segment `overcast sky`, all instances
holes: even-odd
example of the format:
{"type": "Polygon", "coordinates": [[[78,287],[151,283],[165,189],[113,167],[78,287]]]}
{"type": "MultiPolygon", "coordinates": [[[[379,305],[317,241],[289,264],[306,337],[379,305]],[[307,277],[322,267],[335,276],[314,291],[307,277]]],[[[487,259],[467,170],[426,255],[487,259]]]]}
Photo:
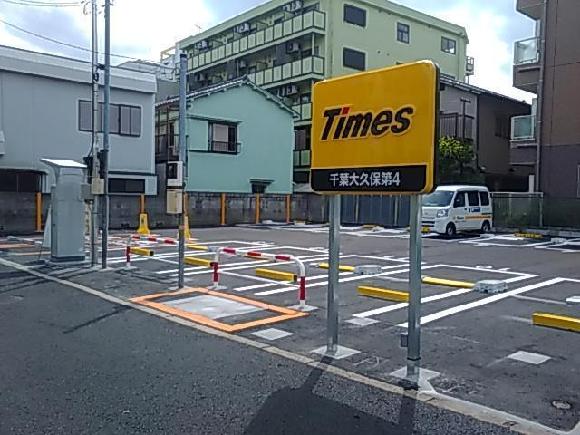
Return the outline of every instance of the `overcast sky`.
{"type": "MultiPolygon", "coordinates": [[[[466,27],[470,40],[468,54],[476,58],[476,73],[471,82],[485,88],[518,98],[530,100],[531,95],[512,88],[513,41],[533,36],[533,22],[515,11],[515,0],[398,0],[399,3],[466,27]]],[[[198,32],[200,27],[205,29],[264,1],[257,0],[113,0],[112,15],[112,52],[144,59],[158,60],[160,51],[173,45],[177,40],[198,32]]],[[[62,41],[90,48],[90,16],[83,14],[83,6],[61,7],[45,7],[15,4],[32,0],[0,0],[0,19],[32,32],[62,41]]],[[[0,22],[0,44],[88,59],[90,53],[52,43],[22,32],[0,22]]],[[[42,0],[61,4],[73,2],[76,0],[42,0]]],[[[116,58],[112,61],[118,63],[123,59],[116,58]]]]}

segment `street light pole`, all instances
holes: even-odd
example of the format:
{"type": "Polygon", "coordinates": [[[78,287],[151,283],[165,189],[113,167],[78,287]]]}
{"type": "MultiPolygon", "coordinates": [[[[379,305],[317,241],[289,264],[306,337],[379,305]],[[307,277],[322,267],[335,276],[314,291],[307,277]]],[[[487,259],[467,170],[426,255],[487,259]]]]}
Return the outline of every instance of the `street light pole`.
{"type": "Polygon", "coordinates": [[[110,108],[110,41],[110,12],[111,0],[105,0],[104,14],[105,24],[104,74],[104,99],[103,122],[103,136],[102,167],[104,188],[104,192],[102,204],[102,268],[107,269],[107,263],[108,237],[109,217],[109,187],[108,183],[109,173],[109,150],[110,146],[109,142],[110,130],[109,114],[110,108]]]}
{"type": "MultiPolygon", "coordinates": [[[[97,0],[91,0],[92,36],[92,149],[91,153],[92,157],[92,166],[91,171],[93,184],[99,177],[99,162],[97,157],[99,149],[98,138],[99,127],[98,122],[98,118],[99,78],[98,51],[98,35],[97,20],[98,16],[97,9],[97,0]]],[[[91,266],[95,267],[98,263],[98,239],[97,235],[98,229],[98,197],[94,195],[91,205],[91,220],[90,227],[91,249],[91,266]]]]}
{"type": "Polygon", "coordinates": [[[181,52],[179,58],[179,159],[183,168],[183,177],[181,188],[181,200],[182,206],[179,221],[179,231],[178,235],[179,239],[178,254],[178,286],[180,289],[184,287],[184,267],[185,245],[185,214],[186,214],[184,197],[185,197],[187,166],[186,131],[185,125],[186,121],[186,80],[187,58],[186,53],[181,52]]]}

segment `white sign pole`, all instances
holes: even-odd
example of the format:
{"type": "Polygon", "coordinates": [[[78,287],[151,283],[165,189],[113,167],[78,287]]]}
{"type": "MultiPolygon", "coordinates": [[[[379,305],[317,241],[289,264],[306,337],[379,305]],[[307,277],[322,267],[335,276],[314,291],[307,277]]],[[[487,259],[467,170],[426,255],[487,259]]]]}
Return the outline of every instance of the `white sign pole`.
{"type": "Polygon", "coordinates": [[[407,373],[405,378],[414,384],[418,385],[421,359],[421,287],[422,281],[421,270],[422,250],[421,227],[422,215],[420,195],[413,195],[410,199],[410,246],[409,250],[410,258],[409,280],[410,292],[408,311],[407,373]]]}
{"type": "Polygon", "coordinates": [[[327,354],[335,354],[338,346],[338,302],[339,280],[340,231],[341,209],[341,195],[333,195],[329,197],[329,258],[328,281],[327,304],[327,354]]]}

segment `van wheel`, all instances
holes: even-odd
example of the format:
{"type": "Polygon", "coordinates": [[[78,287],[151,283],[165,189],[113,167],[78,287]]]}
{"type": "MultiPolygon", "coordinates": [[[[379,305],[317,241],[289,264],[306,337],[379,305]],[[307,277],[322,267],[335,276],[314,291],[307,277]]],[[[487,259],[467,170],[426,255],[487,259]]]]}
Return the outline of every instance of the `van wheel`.
{"type": "Polygon", "coordinates": [[[457,232],[455,225],[452,223],[451,223],[447,225],[445,233],[445,236],[449,238],[452,238],[456,236],[457,232]]]}
{"type": "Polygon", "coordinates": [[[489,221],[484,221],[481,228],[481,232],[482,234],[486,234],[490,232],[491,230],[491,226],[489,221]]]}

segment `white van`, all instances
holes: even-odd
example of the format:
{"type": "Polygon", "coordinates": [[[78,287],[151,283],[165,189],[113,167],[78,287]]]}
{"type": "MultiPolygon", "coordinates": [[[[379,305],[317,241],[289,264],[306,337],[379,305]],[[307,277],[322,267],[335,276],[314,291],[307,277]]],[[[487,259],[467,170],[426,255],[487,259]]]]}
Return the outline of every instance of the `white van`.
{"type": "Polygon", "coordinates": [[[451,186],[440,186],[432,193],[423,197],[422,206],[422,221],[423,231],[430,231],[450,237],[455,236],[458,232],[471,231],[478,231],[485,234],[491,230],[493,222],[493,212],[488,188],[483,186],[453,185],[451,186]]]}

